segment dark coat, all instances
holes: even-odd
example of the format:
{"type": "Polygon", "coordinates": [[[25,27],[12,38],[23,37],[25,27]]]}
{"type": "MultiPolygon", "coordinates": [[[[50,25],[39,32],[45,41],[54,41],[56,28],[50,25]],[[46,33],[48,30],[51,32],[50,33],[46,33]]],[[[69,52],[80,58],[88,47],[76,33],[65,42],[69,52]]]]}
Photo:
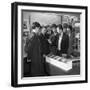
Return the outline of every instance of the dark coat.
{"type": "MultiPolygon", "coordinates": [[[[69,36],[67,34],[63,33],[63,36],[61,42],[61,48],[60,52],[62,53],[66,53],[66,55],[69,47],[69,36]]],[[[58,45],[59,35],[57,35],[57,43],[56,41],[57,45],[57,49],[58,47],[58,45]]]]}
{"type": "Polygon", "coordinates": [[[29,40],[28,45],[26,45],[28,49],[27,50],[27,58],[31,60],[31,75],[34,76],[40,76],[44,75],[44,68],[41,54],[41,47],[39,37],[34,33],[32,38],[29,40]]]}
{"type": "Polygon", "coordinates": [[[51,46],[56,46],[57,34],[56,35],[52,34],[50,38],[52,43],[51,46]]]}
{"type": "Polygon", "coordinates": [[[69,37],[69,46],[68,51],[68,55],[71,55],[73,52],[73,45],[72,47],[73,43],[73,41],[74,37],[72,32],[71,35],[69,37]]]}
{"type": "Polygon", "coordinates": [[[50,53],[50,48],[49,50],[50,44],[48,42],[47,37],[46,39],[45,35],[42,34],[38,37],[40,38],[41,48],[41,52],[43,56],[45,54],[46,55],[50,53]]]}
{"type": "Polygon", "coordinates": [[[52,34],[50,37],[50,39],[52,43],[50,45],[51,53],[55,55],[57,51],[57,44],[56,43],[57,39],[57,35],[52,34]]]}

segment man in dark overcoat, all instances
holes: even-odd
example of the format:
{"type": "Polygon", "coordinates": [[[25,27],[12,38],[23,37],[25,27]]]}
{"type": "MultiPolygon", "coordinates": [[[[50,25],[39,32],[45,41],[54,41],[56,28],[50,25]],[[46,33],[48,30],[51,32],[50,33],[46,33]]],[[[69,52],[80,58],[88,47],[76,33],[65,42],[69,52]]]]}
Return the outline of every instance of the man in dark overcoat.
{"type": "Polygon", "coordinates": [[[31,71],[31,76],[41,76],[46,75],[44,73],[44,69],[42,57],[41,52],[41,46],[38,34],[39,33],[40,25],[38,22],[34,22],[32,26],[32,30],[31,35],[33,37],[31,37],[27,46],[28,50],[27,48],[27,59],[31,60],[31,70],[30,73],[31,71]]]}

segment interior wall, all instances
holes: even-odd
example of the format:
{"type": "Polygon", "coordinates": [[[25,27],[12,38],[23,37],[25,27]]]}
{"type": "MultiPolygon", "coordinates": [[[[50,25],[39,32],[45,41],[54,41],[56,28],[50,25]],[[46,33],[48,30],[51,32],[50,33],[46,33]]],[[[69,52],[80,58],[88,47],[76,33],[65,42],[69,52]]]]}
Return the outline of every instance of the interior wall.
{"type": "Polygon", "coordinates": [[[42,25],[47,25],[56,24],[60,24],[61,22],[61,16],[54,13],[43,13],[39,12],[41,13],[37,12],[23,12],[23,21],[27,21],[27,23],[28,29],[27,27],[28,31],[33,22],[39,22],[41,26],[42,25]]]}
{"type": "MultiPolygon", "coordinates": [[[[23,11],[23,21],[27,21],[27,29],[24,29],[24,31],[29,31],[33,22],[39,22],[41,26],[42,25],[46,25],[57,24],[57,25],[62,23],[61,19],[62,21],[61,14],[62,16],[66,15],[71,17],[72,16],[79,17],[80,19],[80,14],[76,14],[78,13],[74,14],[70,13],[71,14],[67,13],[60,13],[56,14],[58,13],[54,13],[40,12],[33,12],[27,11],[23,11]]],[[[66,18],[65,21],[63,17],[63,22],[66,22],[66,18]]]]}
{"type": "Polygon", "coordinates": [[[40,23],[42,25],[50,25],[55,23],[56,24],[60,24],[61,22],[61,17],[53,13],[31,13],[31,23],[32,23],[36,21],[40,23]]]}

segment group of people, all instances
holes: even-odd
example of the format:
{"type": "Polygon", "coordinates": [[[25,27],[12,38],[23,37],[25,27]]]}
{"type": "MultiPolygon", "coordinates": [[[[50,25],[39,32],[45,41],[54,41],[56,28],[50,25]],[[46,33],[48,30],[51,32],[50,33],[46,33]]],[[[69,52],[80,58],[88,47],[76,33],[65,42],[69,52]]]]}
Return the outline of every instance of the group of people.
{"type": "Polygon", "coordinates": [[[27,54],[27,59],[30,60],[31,60],[31,69],[30,71],[32,76],[41,76],[48,75],[46,68],[46,65],[45,56],[51,53],[52,54],[62,56],[63,54],[70,55],[72,52],[72,26],[67,24],[66,23],[62,25],[60,23],[59,25],[53,24],[51,26],[47,25],[49,26],[41,26],[38,22],[34,22],[32,25],[32,29],[31,32],[26,41],[25,50],[25,51],[27,54]]]}

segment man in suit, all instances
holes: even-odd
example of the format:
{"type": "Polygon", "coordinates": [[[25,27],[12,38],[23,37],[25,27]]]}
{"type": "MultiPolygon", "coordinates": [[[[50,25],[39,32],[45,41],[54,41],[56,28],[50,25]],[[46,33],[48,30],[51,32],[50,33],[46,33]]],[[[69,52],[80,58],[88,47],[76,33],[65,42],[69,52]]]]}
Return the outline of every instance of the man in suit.
{"type": "Polygon", "coordinates": [[[50,52],[49,47],[49,43],[46,36],[45,37],[46,32],[46,28],[47,27],[43,26],[41,28],[41,33],[39,37],[40,38],[41,48],[42,55],[48,55],[50,52]]]}
{"type": "Polygon", "coordinates": [[[68,25],[67,29],[67,33],[69,37],[69,45],[68,52],[68,56],[72,55],[73,51],[73,47],[72,44],[73,46],[74,35],[72,30],[73,30],[72,26],[70,25],[68,25]]]}
{"type": "Polygon", "coordinates": [[[49,75],[48,70],[49,67],[48,66],[46,62],[46,60],[45,56],[49,54],[50,52],[50,45],[48,41],[46,36],[45,35],[46,31],[46,27],[44,26],[42,26],[41,31],[41,33],[39,37],[40,38],[41,48],[41,52],[43,63],[45,75],[49,75]]]}
{"type": "MultiPolygon", "coordinates": [[[[65,33],[67,32],[63,32],[63,28],[61,24],[60,23],[57,27],[58,34],[57,37],[57,53],[58,55],[67,54],[68,49],[69,45],[69,38],[67,34],[65,33]]],[[[65,29],[67,27],[64,27],[64,31],[65,29]]]]}
{"type": "Polygon", "coordinates": [[[40,24],[38,22],[34,22],[32,26],[32,30],[30,39],[26,48],[27,48],[27,59],[31,60],[31,69],[30,73],[31,71],[31,76],[34,76],[32,77],[37,76],[41,76],[45,75],[44,70],[43,62],[41,52],[41,46],[39,38],[39,34],[38,36],[40,28],[40,24]]]}
{"type": "Polygon", "coordinates": [[[56,50],[57,52],[56,45],[57,33],[57,25],[56,24],[52,24],[52,26],[51,27],[53,32],[51,36],[50,35],[51,45],[51,50],[52,54],[56,55],[56,50]]]}
{"type": "Polygon", "coordinates": [[[45,35],[48,40],[52,34],[51,26],[49,25],[46,26],[46,31],[45,35]]]}

